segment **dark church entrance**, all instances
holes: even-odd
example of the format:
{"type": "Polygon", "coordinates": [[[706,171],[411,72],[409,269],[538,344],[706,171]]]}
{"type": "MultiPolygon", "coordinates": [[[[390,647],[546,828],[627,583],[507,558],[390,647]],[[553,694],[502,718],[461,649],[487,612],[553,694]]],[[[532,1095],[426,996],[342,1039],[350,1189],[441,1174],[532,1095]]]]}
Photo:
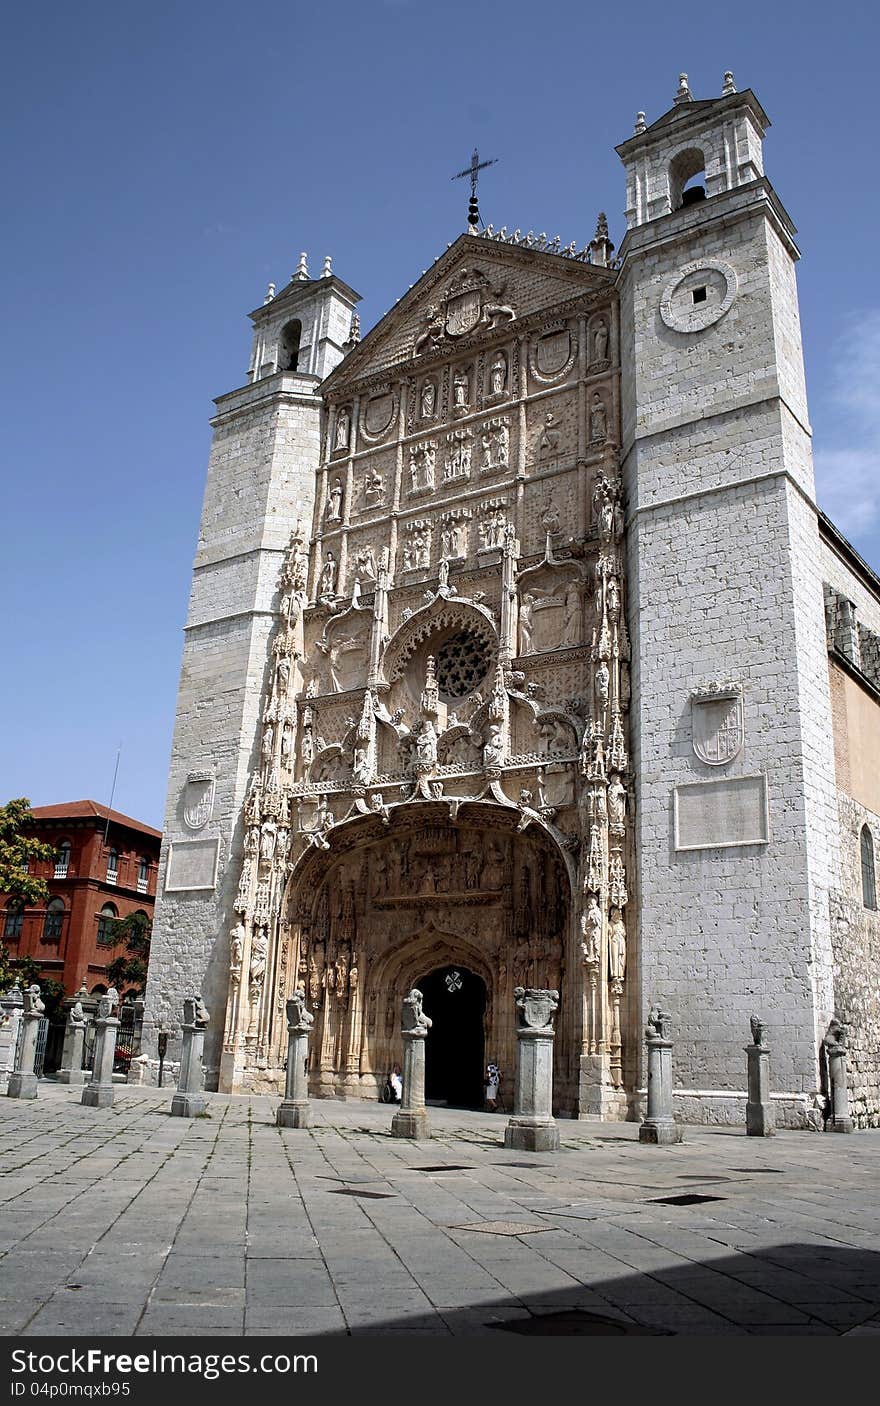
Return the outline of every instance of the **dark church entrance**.
{"type": "Polygon", "coordinates": [[[446,966],[431,973],[416,983],[424,996],[424,1009],[434,1022],[426,1040],[426,1100],[455,1107],[482,1108],[484,1100],[484,1015],[486,1003],[486,989],[483,980],[465,967],[446,966]]]}

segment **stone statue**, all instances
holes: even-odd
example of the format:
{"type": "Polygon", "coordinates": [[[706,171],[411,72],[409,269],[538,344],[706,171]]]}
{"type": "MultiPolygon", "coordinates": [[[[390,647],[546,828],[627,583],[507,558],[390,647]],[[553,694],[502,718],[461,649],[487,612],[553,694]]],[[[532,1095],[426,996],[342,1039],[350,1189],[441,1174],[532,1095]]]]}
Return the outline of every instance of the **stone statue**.
{"type": "Polygon", "coordinates": [[[467,373],[463,368],[459,368],[455,373],[453,385],[453,399],[454,407],[458,409],[468,409],[469,378],[467,373]]]}
{"type": "Polygon", "coordinates": [[[384,498],[384,481],[381,475],[375,470],[368,470],[364,480],[363,494],[365,503],[370,506],[377,504],[384,498]]]}
{"type": "Polygon", "coordinates": [[[595,894],[591,894],[586,910],[582,914],[581,918],[582,954],[585,963],[598,963],[601,949],[602,914],[595,894]]]}
{"type": "Polygon", "coordinates": [[[600,710],[607,708],[609,699],[610,673],[607,663],[602,659],[596,671],[595,682],[597,702],[600,710]]]}
{"type": "Polygon", "coordinates": [[[339,412],[337,417],[334,444],[335,449],[344,449],[348,447],[349,443],[351,424],[351,418],[349,410],[344,407],[339,412]]]}
{"type": "Polygon", "coordinates": [[[593,396],[590,414],[590,441],[595,444],[605,441],[607,437],[607,414],[605,406],[599,395],[596,392],[593,396]]]}
{"type": "Polygon", "coordinates": [[[324,596],[331,596],[335,594],[337,571],[337,564],[332,552],[328,550],[325,561],[322,568],[320,582],[320,593],[324,596]]]}
{"type": "Polygon", "coordinates": [[[483,765],[486,770],[494,770],[502,767],[504,758],[504,739],[502,723],[496,721],[489,724],[489,730],[482,754],[483,765]]]}
{"type": "Polygon", "coordinates": [[[522,1014],[521,1018],[523,1027],[533,1030],[551,1031],[552,1017],[558,1006],[559,991],[555,990],[517,987],[513,990],[516,1004],[522,1014]]]}
{"type": "Polygon", "coordinates": [[[34,983],[23,990],[23,1015],[31,1014],[42,1015],[46,1009],[41,997],[39,984],[34,983]]]}
{"type": "Polygon", "coordinates": [[[658,1005],[651,1008],[648,1016],[645,1034],[648,1041],[660,1039],[665,1040],[669,1038],[668,1032],[670,1017],[668,1013],[664,1011],[658,1005]]]}
{"type": "Polygon", "coordinates": [[[623,828],[625,820],[626,796],[626,789],[619,775],[615,774],[611,779],[608,789],[607,797],[609,818],[611,826],[616,832],[623,828]]]}
{"type": "Polygon", "coordinates": [[[831,1019],[822,1042],[824,1048],[829,1055],[846,1054],[848,1029],[836,1016],[831,1019]]]}
{"type": "Polygon", "coordinates": [[[271,761],[274,737],[274,730],[271,723],[268,723],[264,729],[262,745],[262,754],[265,761],[271,761]]]}
{"type": "Polygon", "coordinates": [[[240,977],[242,967],[245,935],[245,929],[243,923],[239,920],[233,928],[230,935],[230,976],[237,981],[240,977]]]}
{"type": "Polygon", "coordinates": [[[307,1009],[306,994],[304,987],[297,987],[286,1003],[286,1011],[288,1026],[298,1027],[302,1030],[308,1030],[314,1023],[315,1016],[307,1009]]]}
{"type": "Polygon", "coordinates": [[[356,570],[358,574],[371,579],[376,579],[376,568],[374,552],[372,547],[368,545],[359,549],[356,556],[356,570]]]}
{"type": "Polygon", "coordinates": [[[433,1021],[422,1010],[423,994],[417,989],[413,988],[404,999],[402,1015],[402,1029],[404,1033],[410,1033],[418,1035],[427,1035],[433,1021]]]}
{"type": "Polygon", "coordinates": [[[261,989],[266,970],[268,947],[268,939],[264,928],[256,928],[252,938],[249,971],[249,977],[251,988],[257,990],[261,989]]]}
{"type": "Polygon", "coordinates": [[[420,405],[422,418],[427,419],[433,418],[436,400],[436,387],[434,382],[429,379],[424,382],[421,391],[421,398],[420,405]]]}
{"type": "Polygon", "coordinates": [[[581,637],[580,604],[580,593],[577,582],[572,580],[566,591],[565,598],[562,644],[569,646],[579,644],[581,637]]]}
{"type": "Polygon", "coordinates": [[[503,353],[499,352],[492,363],[490,370],[490,391],[493,396],[499,396],[503,394],[505,389],[507,373],[507,363],[503,353]]]}
{"type": "Polygon", "coordinates": [[[341,520],[341,506],[343,491],[341,480],[337,477],[328,493],[328,497],[325,509],[325,515],[328,522],[337,522],[341,520]]]}
{"type": "Polygon", "coordinates": [[[210,1014],[200,993],[193,998],[194,1012],[194,1022],[198,1027],[205,1028],[208,1024],[210,1020],[210,1014]]]}
{"type": "Polygon", "coordinates": [[[594,362],[603,362],[607,359],[608,337],[608,328],[607,324],[604,320],[600,320],[597,325],[594,335],[594,362]]]}
{"type": "Polygon", "coordinates": [[[527,594],[522,597],[520,605],[519,616],[520,642],[520,653],[524,655],[529,654],[532,649],[533,622],[532,615],[535,598],[531,594],[527,594]]]}
{"type": "Polygon", "coordinates": [[[414,739],[416,764],[420,769],[424,767],[433,767],[437,760],[437,735],[432,721],[428,717],[421,720],[414,739]]]}
{"type": "Polygon", "coordinates": [[[81,1000],[77,999],[69,1011],[68,1018],[69,1023],[75,1028],[80,1029],[85,1027],[88,1022],[82,1006],[81,1000]]]}
{"type": "Polygon", "coordinates": [[[750,1017],[750,1026],[753,1043],[756,1046],[763,1046],[764,1042],[764,1026],[762,1022],[755,1014],[750,1017]]]}
{"type": "Polygon", "coordinates": [[[616,908],[612,910],[609,926],[609,976],[611,980],[621,981],[625,980],[626,964],[626,934],[625,921],[620,910],[616,908]]]}

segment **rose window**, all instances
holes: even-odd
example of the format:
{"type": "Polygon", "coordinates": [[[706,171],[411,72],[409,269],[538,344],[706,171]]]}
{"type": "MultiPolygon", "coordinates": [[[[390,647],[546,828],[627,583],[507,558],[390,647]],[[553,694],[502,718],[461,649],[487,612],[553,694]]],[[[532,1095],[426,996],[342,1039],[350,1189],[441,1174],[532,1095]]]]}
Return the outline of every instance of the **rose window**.
{"type": "Polygon", "coordinates": [[[484,679],[489,669],[492,657],[491,646],[487,641],[463,630],[448,639],[438,648],[436,656],[436,676],[440,693],[449,699],[455,700],[464,698],[475,692],[484,679]]]}

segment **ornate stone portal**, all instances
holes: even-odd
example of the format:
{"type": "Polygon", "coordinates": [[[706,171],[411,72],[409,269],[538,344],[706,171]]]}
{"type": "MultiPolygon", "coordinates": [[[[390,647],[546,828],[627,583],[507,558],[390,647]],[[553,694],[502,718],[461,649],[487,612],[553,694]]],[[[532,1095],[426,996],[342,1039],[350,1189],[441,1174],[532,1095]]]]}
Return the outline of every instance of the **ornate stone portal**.
{"type": "Polygon", "coordinates": [[[560,321],[560,284],[532,270],[526,302],[491,300],[488,289],[522,285],[524,251],[493,249],[484,269],[451,257],[407,312],[399,315],[400,372],[375,373],[367,339],[324,382],[328,429],[317,480],[311,544],[298,524],[284,564],[254,771],[242,817],[240,870],[228,948],[229,978],[220,1089],[284,1088],[285,1003],[300,986],[315,1024],[309,1047],[310,1092],[319,1096],[375,1096],[403,1052],[398,1016],[405,993],[445,967],[469,970],[485,990],[485,1008],[471,1013],[474,1058],[516,1066],[515,988],[559,990],[553,1074],[554,1110],[587,1116],[624,1116],[638,1065],[626,987],[629,848],[628,674],[623,507],[617,445],[617,315],[607,271],[562,261],[568,299],[560,321]],[[364,431],[353,407],[382,391],[402,426],[398,443],[364,431]]]}

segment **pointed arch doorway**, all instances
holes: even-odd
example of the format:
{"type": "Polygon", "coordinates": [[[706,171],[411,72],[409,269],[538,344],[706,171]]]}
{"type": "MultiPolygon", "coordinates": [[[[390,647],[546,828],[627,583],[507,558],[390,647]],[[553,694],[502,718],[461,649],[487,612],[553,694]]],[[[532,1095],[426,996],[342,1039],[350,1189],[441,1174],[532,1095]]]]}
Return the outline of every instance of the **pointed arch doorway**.
{"type": "Polygon", "coordinates": [[[432,971],[415,984],[423,992],[425,1012],[432,1018],[433,1024],[426,1041],[426,1100],[451,1106],[476,1109],[483,1107],[484,1095],[486,986],[482,978],[464,966],[446,965],[432,971]]]}

